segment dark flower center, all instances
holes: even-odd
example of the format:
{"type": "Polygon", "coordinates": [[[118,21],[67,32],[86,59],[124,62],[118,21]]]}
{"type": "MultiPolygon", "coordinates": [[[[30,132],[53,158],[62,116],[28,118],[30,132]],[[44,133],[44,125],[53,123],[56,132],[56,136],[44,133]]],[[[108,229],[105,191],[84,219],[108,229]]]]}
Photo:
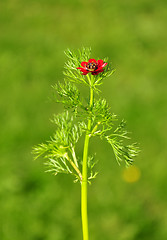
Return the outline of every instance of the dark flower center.
{"type": "Polygon", "coordinates": [[[98,64],[94,62],[91,62],[87,64],[86,67],[88,71],[93,71],[97,69],[98,68],[98,64]]]}

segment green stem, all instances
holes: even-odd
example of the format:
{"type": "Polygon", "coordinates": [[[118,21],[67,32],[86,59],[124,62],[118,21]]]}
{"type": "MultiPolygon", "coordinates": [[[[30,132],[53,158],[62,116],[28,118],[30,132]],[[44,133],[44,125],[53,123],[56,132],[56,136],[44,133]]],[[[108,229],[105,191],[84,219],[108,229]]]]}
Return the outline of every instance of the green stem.
{"type": "Polygon", "coordinates": [[[69,157],[67,153],[66,152],[65,157],[70,163],[73,168],[74,168],[78,175],[80,179],[81,181],[82,179],[82,175],[78,168],[77,167],[74,163],[69,157]]]}
{"type": "Polygon", "coordinates": [[[92,134],[94,134],[98,127],[101,123],[102,122],[98,122],[95,126],[91,132],[89,136],[90,136],[91,138],[92,134]]]}
{"type": "Polygon", "coordinates": [[[78,168],[79,168],[76,156],[75,151],[73,146],[72,148],[72,156],[74,160],[75,164],[77,167],[78,168]]]}
{"type": "MultiPolygon", "coordinates": [[[[88,224],[87,207],[87,185],[88,181],[87,176],[87,162],[88,156],[89,138],[90,138],[89,135],[91,128],[91,119],[89,119],[88,122],[88,126],[85,138],[83,156],[83,161],[82,174],[81,191],[81,208],[82,222],[83,240],[87,240],[89,239],[88,228],[88,224]]],[[[90,109],[91,109],[93,105],[93,89],[90,84],[90,105],[89,103],[90,109]]],[[[90,82],[90,77],[89,80],[90,82]]]]}

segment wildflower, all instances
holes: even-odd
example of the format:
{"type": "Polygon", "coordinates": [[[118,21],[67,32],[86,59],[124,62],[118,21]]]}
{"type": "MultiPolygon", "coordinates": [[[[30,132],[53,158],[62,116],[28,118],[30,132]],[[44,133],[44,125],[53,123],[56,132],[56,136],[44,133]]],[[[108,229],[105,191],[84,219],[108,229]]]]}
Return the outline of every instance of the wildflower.
{"type": "Polygon", "coordinates": [[[81,62],[81,66],[83,67],[80,67],[76,68],[79,69],[82,73],[82,75],[86,75],[90,72],[92,75],[96,75],[104,71],[104,69],[103,68],[108,64],[106,63],[102,60],[101,59],[96,61],[95,59],[89,59],[88,62],[81,62]]]}

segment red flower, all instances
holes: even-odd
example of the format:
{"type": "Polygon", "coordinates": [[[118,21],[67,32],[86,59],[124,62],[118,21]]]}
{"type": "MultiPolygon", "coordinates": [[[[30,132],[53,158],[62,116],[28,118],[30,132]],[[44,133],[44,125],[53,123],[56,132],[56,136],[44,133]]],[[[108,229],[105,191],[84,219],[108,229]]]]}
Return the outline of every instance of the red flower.
{"type": "Polygon", "coordinates": [[[82,73],[82,75],[86,75],[90,72],[92,75],[96,75],[104,71],[104,69],[103,68],[108,64],[103,62],[105,61],[101,60],[101,59],[96,61],[95,59],[89,59],[88,62],[81,62],[81,66],[83,67],[79,67],[76,69],[79,69],[82,73]]]}

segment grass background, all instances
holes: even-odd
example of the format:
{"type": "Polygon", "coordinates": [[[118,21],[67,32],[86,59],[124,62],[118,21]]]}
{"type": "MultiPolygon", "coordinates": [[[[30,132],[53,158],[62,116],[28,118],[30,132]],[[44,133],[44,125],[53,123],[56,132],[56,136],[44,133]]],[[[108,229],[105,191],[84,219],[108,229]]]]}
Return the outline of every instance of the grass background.
{"type": "Polygon", "coordinates": [[[167,106],[167,86],[166,82],[167,74],[167,2],[163,0],[118,1],[104,0],[46,0],[0,0],[0,154],[0,240],[59,240],[82,239],[80,216],[80,185],[73,183],[69,176],[62,175],[55,177],[49,174],[44,173],[44,167],[41,161],[34,161],[31,154],[32,146],[48,139],[54,130],[54,126],[49,121],[53,114],[63,110],[53,101],[51,85],[63,79],[62,70],[66,59],[63,51],[67,48],[77,49],[83,46],[92,46],[92,57],[101,58],[108,56],[117,70],[111,78],[105,81],[102,87],[103,94],[111,105],[113,112],[126,119],[134,140],[140,143],[141,153],[136,162],[136,166],[140,173],[140,178],[133,183],[129,183],[123,178],[124,166],[119,167],[114,159],[110,146],[96,141],[92,142],[91,151],[96,151],[99,162],[97,168],[100,172],[97,178],[89,188],[89,212],[90,240],[141,240],[167,240],[167,175],[166,171],[167,163],[167,106]]]}

